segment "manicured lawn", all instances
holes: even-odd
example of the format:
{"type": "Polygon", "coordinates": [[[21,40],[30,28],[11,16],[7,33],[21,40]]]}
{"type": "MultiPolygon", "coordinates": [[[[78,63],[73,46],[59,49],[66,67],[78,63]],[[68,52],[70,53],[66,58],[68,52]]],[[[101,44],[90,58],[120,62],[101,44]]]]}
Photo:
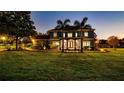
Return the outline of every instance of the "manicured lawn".
{"type": "Polygon", "coordinates": [[[106,53],[93,52],[79,53],[55,53],[41,52],[37,52],[19,51],[8,51],[0,52],[0,80],[124,80],[124,49],[118,49],[115,51],[111,49],[110,52],[106,53]]]}

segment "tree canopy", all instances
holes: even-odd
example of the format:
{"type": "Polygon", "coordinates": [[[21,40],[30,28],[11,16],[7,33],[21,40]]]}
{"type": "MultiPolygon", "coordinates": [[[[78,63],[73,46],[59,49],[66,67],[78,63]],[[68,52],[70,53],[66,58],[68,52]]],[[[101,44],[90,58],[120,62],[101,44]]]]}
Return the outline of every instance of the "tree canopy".
{"type": "Polygon", "coordinates": [[[107,40],[109,45],[113,46],[114,49],[117,45],[118,45],[119,41],[117,37],[115,36],[110,36],[107,40]]]}
{"type": "Polygon", "coordinates": [[[31,19],[31,15],[30,17],[31,12],[25,11],[8,11],[6,12],[0,12],[0,33],[4,33],[14,36],[22,37],[26,36],[33,35],[36,33],[34,23],[31,19]]]}
{"type": "Polygon", "coordinates": [[[82,21],[81,22],[77,20],[75,20],[74,25],[80,28],[92,28],[90,24],[85,24],[87,23],[88,17],[84,17],[82,21]]]}
{"type": "Polygon", "coordinates": [[[16,50],[18,47],[18,39],[22,38],[23,37],[35,35],[37,32],[36,33],[34,23],[31,19],[31,12],[25,11],[1,11],[0,14],[0,33],[2,34],[4,34],[2,33],[7,34],[11,36],[15,37],[16,41],[16,50]]]}

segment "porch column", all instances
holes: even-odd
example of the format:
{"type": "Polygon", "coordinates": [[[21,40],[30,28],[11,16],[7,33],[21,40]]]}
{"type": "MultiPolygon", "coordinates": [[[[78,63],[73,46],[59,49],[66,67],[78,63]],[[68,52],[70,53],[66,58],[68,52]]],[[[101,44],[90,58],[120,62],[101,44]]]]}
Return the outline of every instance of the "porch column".
{"type": "Polygon", "coordinates": [[[67,51],[68,49],[68,38],[66,42],[67,44],[66,43],[67,46],[67,51]]]}
{"type": "Polygon", "coordinates": [[[61,52],[64,52],[64,39],[62,37],[61,42],[61,52]]]}
{"type": "Polygon", "coordinates": [[[59,41],[59,50],[61,50],[61,38],[59,41]]]}
{"type": "Polygon", "coordinates": [[[74,48],[76,52],[76,39],[74,39],[74,48]]]}
{"type": "Polygon", "coordinates": [[[83,41],[81,37],[81,52],[83,52],[82,45],[83,44],[82,41],[83,41]]]}

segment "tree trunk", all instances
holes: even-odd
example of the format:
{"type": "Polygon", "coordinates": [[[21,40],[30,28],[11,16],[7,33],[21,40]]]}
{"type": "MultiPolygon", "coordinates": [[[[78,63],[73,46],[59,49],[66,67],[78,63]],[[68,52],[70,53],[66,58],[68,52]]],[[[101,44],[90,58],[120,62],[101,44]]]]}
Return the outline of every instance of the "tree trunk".
{"type": "Polygon", "coordinates": [[[18,36],[16,36],[16,50],[18,50],[18,36]]]}
{"type": "Polygon", "coordinates": [[[116,50],[116,46],[114,45],[113,44],[113,49],[116,50]]]}
{"type": "Polygon", "coordinates": [[[82,46],[83,42],[82,44],[83,41],[81,37],[81,52],[83,52],[82,46]]]}
{"type": "Polygon", "coordinates": [[[64,39],[62,39],[62,52],[64,52],[64,39]]]}

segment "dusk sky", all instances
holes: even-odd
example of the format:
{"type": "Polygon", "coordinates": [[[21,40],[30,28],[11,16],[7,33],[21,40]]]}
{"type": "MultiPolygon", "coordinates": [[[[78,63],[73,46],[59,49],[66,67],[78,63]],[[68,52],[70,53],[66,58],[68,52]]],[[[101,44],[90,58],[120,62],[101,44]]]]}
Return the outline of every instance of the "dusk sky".
{"type": "Polygon", "coordinates": [[[69,18],[71,21],[71,25],[73,24],[75,20],[77,20],[81,21],[85,16],[89,18],[88,19],[87,23],[93,26],[91,27],[96,29],[96,31],[95,31],[98,37],[98,38],[103,39],[105,39],[109,37],[110,36],[114,35],[119,37],[120,38],[124,38],[124,12],[114,12],[116,11],[112,12],[108,11],[108,12],[103,11],[101,12],[97,11],[99,12],[91,11],[93,12],[88,11],[90,12],[84,11],[66,11],[68,12],[62,11],[64,12],[60,11],[59,12],[57,11],[40,11],[42,12],[38,11],[34,11],[33,13],[32,11],[32,20],[34,21],[36,28],[37,31],[40,32],[44,33],[50,29],[54,28],[57,24],[56,21],[59,19],[63,20],[69,18]]]}

